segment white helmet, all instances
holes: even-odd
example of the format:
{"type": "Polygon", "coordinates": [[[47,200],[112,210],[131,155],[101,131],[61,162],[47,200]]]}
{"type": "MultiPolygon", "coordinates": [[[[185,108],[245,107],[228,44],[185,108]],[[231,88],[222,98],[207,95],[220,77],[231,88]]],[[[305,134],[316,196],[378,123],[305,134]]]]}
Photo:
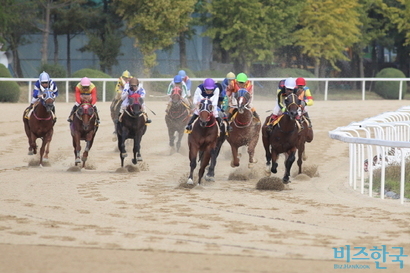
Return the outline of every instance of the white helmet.
{"type": "Polygon", "coordinates": [[[296,86],[296,80],[294,78],[290,77],[291,78],[287,78],[285,81],[285,85],[284,83],[286,89],[294,89],[296,86]]]}
{"type": "Polygon", "coordinates": [[[39,75],[39,79],[40,83],[45,82],[47,82],[47,84],[50,80],[50,78],[49,74],[44,71],[39,75]]]}

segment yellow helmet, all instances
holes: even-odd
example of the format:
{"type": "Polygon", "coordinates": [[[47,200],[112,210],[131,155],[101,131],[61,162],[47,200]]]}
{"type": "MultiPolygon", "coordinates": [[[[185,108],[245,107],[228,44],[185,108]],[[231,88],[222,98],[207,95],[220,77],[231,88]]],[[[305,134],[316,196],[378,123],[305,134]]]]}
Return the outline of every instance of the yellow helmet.
{"type": "Polygon", "coordinates": [[[131,78],[132,77],[129,71],[127,70],[126,70],[122,73],[122,77],[129,78],[131,78]]]}
{"type": "Polygon", "coordinates": [[[229,72],[226,76],[226,77],[228,80],[232,80],[235,79],[236,76],[235,75],[233,72],[229,72]]]}

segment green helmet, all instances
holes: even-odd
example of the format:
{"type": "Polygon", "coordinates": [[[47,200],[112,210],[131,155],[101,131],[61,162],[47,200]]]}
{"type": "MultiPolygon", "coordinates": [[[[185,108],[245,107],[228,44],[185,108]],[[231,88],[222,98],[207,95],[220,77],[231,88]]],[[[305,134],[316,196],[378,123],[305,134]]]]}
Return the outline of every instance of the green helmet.
{"type": "Polygon", "coordinates": [[[244,73],[239,73],[236,78],[237,81],[240,82],[246,82],[248,79],[247,75],[244,73]]]}

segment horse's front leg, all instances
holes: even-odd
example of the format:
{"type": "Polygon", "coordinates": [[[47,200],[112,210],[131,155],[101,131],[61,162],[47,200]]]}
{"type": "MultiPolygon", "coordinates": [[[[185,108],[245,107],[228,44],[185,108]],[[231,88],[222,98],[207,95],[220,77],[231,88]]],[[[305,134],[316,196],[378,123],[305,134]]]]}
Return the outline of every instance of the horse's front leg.
{"type": "Polygon", "coordinates": [[[285,174],[283,178],[283,183],[286,184],[290,182],[289,180],[290,172],[292,165],[295,160],[295,158],[296,148],[294,148],[288,152],[288,156],[286,160],[285,161],[285,174]]]}
{"type": "Polygon", "coordinates": [[[210,160],[211,156],[211,151],[212,149],[208,147],[204,152],[202,158],[200,168],[198,174],[198,185],[200,185],[201,181],[202,178],[206,168],[210,160]]]}
{"type": "Polygon", "coordinates": [[[138,134],[134,139],[133,157],[132,162],[134,165],[137,164],[137,161],[143,161],[142,157],[140,152],[141,146],[142,135],[138,134]]]}
{"type": "Polygon", "coordinates": [[[81,137],[77,134],[76,133],[73,137],[73,143],[75,159],[75,166],[77,166],[77,164],[81,163],[80,155],[81,151],[80,138],[81,137]]]}
{"type": "Polygon", "coordinates": [[[169,145],[170,147],[174,147],[175,135],[175,131],[173,129],[169,128],[168,129],[169,141],[169,145]]]}
{"type": "MultiPolygon", "coordinates": [[[[32,132],[29,139],[29,152],[30,150],[32,151],[31,155],[36,154],[37,154],[37,146],[36,142],[37,138],[32,132]]],[[[30,151],[29,154],[30,156],[30,151]]]]}
{"type": "Polygon", "coordinates": [[[257,163],[257,161],[258,160],[254,159],[255,149],[258,141],[259,135],[254,135],[249,144],[248,148],[249,162],[248,167],[251,168],[253,163],[257,163]]]}
{"type": "Polygon", "coordinates": [[[271,154],[271,159],[272,163],[271,170],[272,173],[277,173],[277,169],[278,163],[276,162],[278,158],[278,154],[274,151],[272,149],[271,154]]]}
{"type": "Polygon", "coordinates": [[[299,170],[298,169],[298,174],[301,174],[302,172],[302,167],[303,159],[304,155],[305,145],[303,142],[298,148],[298,158],[297,163],[299,170]]]}
{"type": "Polygon", "coordinates": [[[238,151],[238,147],[237,147],[233,145],[231,145],[232,156],[231,167],[238,167],[239,165],[238,151]]]}
{"type": "Polygon", "coordinates": [[[193,179],[193,171],[195,170],[197,163],[196,164],[198,149],[200,148],[190,144],[189,147],[189,151],[190,169],[190,173],[188,179],[187,184],[191,184],[190,185],[194,184],[193,179]]]}
{"type": "Polygon", "coordinates": [[[176,143],[176,151],[179,152],[181,146],[181,142],[184,134],[184,130],[181,130],[177,132],[178,134],[178,139],[176,143]]]}

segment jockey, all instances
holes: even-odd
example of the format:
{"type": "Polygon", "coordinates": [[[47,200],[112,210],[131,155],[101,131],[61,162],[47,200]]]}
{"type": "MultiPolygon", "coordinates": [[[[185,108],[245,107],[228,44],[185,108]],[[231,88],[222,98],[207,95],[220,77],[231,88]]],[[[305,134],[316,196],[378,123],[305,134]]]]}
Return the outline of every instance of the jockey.
{"type": "Polygon", "coordinates": [[[77,84],[75,88],[75,92],[76,102],[72,109],[72,110],[67,120],[68,122],[72,122],[73,120],[73,115],[74,113],[82,102],[82,96],[91,96],[91,104],[92,104],[96,114],[97,120],[97,124],[101,123],[100,122],[97,109],[95,105],[97,101],[97,90],[95,85],[91,82],[89,78],[85,77],[81,79],[80,83],[77,84]]]}
{"type": "MultiPolygon", "coordinates": [[[[222,121],[220,117],[218,115],[218,110],[217,106],[218,102],[219,94],[220,91],[216,84],[214,80],[210,78],[206,78],[202,84],[201,84],[196,88],[193,100],[193,105],[198,105],[202,99],[206,98],[211,100],[212,101],[213,109],[213,114],[215,117],[220,127],[222,126],[222,121]]],[[[194,113],[191,118],[186,127],[186,131],[191,131],[193,122],[198,118],[199,114],[198,109],[195,109],[194,113]]]]}
{"type": "MultiPolygon", "coordinates": [[[[187,87],[185,83],[183,81],[180,75],[176,75],[169,85],[168,87],[167,94],[170,97],[176,87],[181,89],[181,95],[183,102],[186,106],[187,108],[191,108],[192,106],[190,102],[187,98],[188,96],[187,87]]],[[[171,102],[171,97],[167,106],[166,112],[168,112],[171,105],[170,100],[171,102]]]]}
{"type": "Polygon", "coordinates": [[[228,96],[229,100],[229,113],[227,118],[229,123],[232,117],[236,111],[237,110],[236,105],[236,101],[234,97],[233,98],[233,93],[235,93],[239,91],[239,89],[245,89],[250,93],[251,97],[249,105],[253,114],[256,119],[260,122],[260,119],[254,108],[252,107],[253,93],[253,86],[245,73],[239,73],[235,79],[231,81],[226,90],[226,95],[228,96]]]}
{"type": "Polygon", "coordinates": [[[274,107],[268,123],[269,128],[272,129],[272,123],[280,116],[286,111],[286,107],[284,103],[286,96],[290,94],[295,92],[296,84],[296,82],[294,78],[290,77],[285,80],[281,80],[279,83],[277,93],[277,102],[274,107]]]}
{"type": "MultiPolygon", "coordinates": [[[[146,93],[145,89],[141,86],[138,79],[136,78],[131,78],[128,83],[125,84],[124,89],[122,92],[121,97],[122,101],[120,113],[121,116],[129,104],[129,99],[128,101],[129,96],[135,94],[135,93],[139,94],[141,98],[145,98],[146,93]]],[[[149,119],[147,114],[145,110],[145,101],[144,101],[141,109],[146,118],[146,123],[150,123],[153,122],[149,119]]]]}
{"type": "Polygon", "coordinates": [[[223,103],[222,110],[225,111],[227,110],[229,106],[228,105],[228,98],[226,95],[226,90],[229,85],[230,84],[232,80],[234,80],[236,76],[235,75],[233,72],[229,72],[226,76],[222,83],[222,87],[220,97],[223,97],[223,103]]]}
{"type": "Polygon", "coordinates": [[[125,70],[119,78],[116,85],[115,89],[116,93],[115,98],[116,100],[120,100],[121,98],[122,91],[124,90],[125,85],[132,77],[129,71],[127,70],[125,70]]]}
{"type": "MultiPolygon", "coordinates": [[[[51,90],[55,96],[56,98],[58,95],[58,89],[56,83],[50,78],[49,74],[44,71],[39,75],[39,80],[37,80],[34,84],[31,103],[30,103],[29,107],[26,108],[25,114],[25,118],[28,118],[28,114],[31,109],[33,109],[33,105],[39,100],[38,95],[43,92],[47,88],[51,90]]],[[[53,112],[55,115],[55,107],[53,107],[53,112]]],[[[56,121],[56,117],[54,117],[54,121],[56,121]]]]}
{"type": "Polygon", "coordinates": [[[308,119],[310,120],[309,117],[307,110],[308,106],[312,106],[314,102],[309,87],[306,86],[306,82],[305,79],[300,77],[296,79],[297,90],[296,93],[301,101],[302,114],[308,119]]]}
{"type": "Polygon", "coordinates": [[[192,83],[189,77],[187,76],[185,71],[184,70],[180,70],[178,73],[179,76],[181,76],[182,80],[185,84],[187,88],[187,95],[189,99],[191,96],[191,87],[192,83]]]}

